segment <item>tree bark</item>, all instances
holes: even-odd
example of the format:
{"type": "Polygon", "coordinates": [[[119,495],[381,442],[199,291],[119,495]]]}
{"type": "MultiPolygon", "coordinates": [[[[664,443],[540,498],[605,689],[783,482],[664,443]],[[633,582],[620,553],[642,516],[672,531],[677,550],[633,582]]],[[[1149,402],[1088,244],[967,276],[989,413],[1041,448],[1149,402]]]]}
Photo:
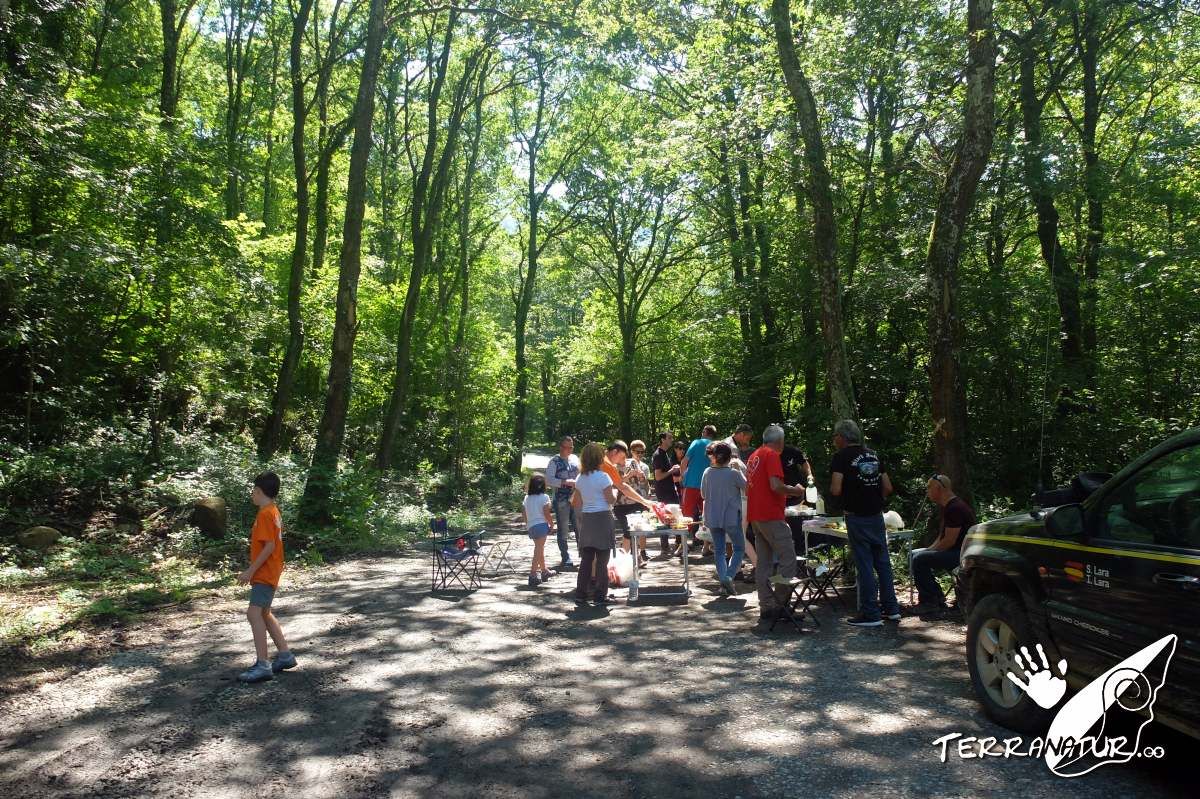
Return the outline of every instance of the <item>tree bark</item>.
{"type": "Polygon", "coordinates": [[[966,453],[966,395],[959,357],[961,328],[957,302],[959,261],[962,235],[973,205],[979,180],[987,164],[994,135],[996,46],[993,31],[992,0],[968,0],[967,85],[963,132],[941,190],[929,242],[926,264],[927,289],[930,302],[928,329],[931,353],[930,372],[935,464],[940,471],[950,477],[959,495],[969,498],[966,453]]]}
{"type": "Polygon", "coordinates": [[[317,434],[317,440],[301,506],[304,517],[313,521],[327,521],[329,517],[329,500],[344,439],[346,416],[350,401],[353,349],[358,327],[356,314],[358,281],[361,269],[361,246],[376,86],[382,51],[386,5],[385,0],[371,0],[367,26],[367,37],[354,112],[354,132],[347,185],[347,200],[339,265],[339,278],[331,356],[325,403],[317,434]]]}
{"type": "MultiPolygon", "coordinates": [[[[850,373],[842,323],[841,291],[837,255],[837,228],[831,183],[817,110],[810,86],[796,55],[791,23],[789,0],[772,0],[771,13],[779,56],[786,83],[794,104],[802,136],[809,179],[807,185],[809,199],[813,210],[813,263],[817,270],[821,289],[821,317],[827,382],[833,417],[854,419],[856,411],[853,381],[850,373]]],[[[794,175],[792,180],[799,180],[800,176],[794,175]]]]}
{"type": "Polygon", "coordinates": [[[310,209],[309,185],[305,151],[306,109],[302,58],[304,33],[314,0],[300,0],[291,35],[289,54],[289,70],[292,94],[293,126],[291,141],[296,202],[294,240],[290,266],[287,307],[289,336],[285,355],[280,367],[272,402],[272,410],[266,422],[258,447],[259,458],[266,460],[278,450],[284,418],[290,401],[304,340],[304,331],[300,304],[304,271],[307,263],[308,228],[310,209]]]}

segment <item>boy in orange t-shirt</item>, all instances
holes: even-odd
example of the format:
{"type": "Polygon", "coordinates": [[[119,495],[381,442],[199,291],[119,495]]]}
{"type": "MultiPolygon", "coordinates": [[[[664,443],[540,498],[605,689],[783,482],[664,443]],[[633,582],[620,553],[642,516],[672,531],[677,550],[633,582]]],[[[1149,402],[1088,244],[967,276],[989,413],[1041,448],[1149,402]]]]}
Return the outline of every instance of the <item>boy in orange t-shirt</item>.
{"type": "Polygon", "coordinates": [[[276,672],[296,667],[296,661],[289,649],[280,625],[270,609],[283,567],[283,552],[281,516],[276,501],[280,486],[279,476],[272,472],[265,472],[255,477],[251,500],[259,509],[250,534],[250,566],[237,577],[239,584],[251,584],[247,616],[252,630],[257,659],[255,665],[240,674],[238,678],[241,682],[254,683],[272,679],[276,672]],[[267,632],[271,637],[278,651],[274,660],[268,662],[267,632]]]}

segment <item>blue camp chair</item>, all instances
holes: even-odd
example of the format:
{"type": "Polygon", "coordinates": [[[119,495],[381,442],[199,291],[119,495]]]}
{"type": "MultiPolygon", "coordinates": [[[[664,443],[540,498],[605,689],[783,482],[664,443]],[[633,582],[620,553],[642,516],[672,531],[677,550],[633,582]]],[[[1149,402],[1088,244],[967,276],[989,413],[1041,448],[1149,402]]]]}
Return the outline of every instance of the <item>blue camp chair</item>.
{"type": "Polygon", "coordinates": [[[430,537],[428,543],[432,558],[431,579],[432,592],[460,589],[465,591],[481,588],[480,567],[484,561],[480,534],[452,534],[445,517],[436,517],[430,521],[430,537]]]}

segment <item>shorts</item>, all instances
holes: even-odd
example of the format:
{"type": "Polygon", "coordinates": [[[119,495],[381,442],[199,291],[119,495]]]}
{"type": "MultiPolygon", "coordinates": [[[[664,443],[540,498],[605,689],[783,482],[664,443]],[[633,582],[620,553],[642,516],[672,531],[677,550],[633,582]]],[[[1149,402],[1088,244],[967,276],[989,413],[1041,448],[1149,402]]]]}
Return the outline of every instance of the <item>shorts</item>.
{"type": "Polygon", "coordinates": [[[532,539],[546,538],[549,534],[549,524],[542,522],[533,525],[528,530],[528,537],[532,539]]]}
{"type": "Polygon", "coordinates": [[[265,610],[270,608],[275,594],[276,587],[266,584],[260,583],[252,583],[250,587],[249,600],[249,605],[263,608],[265,610]]]}

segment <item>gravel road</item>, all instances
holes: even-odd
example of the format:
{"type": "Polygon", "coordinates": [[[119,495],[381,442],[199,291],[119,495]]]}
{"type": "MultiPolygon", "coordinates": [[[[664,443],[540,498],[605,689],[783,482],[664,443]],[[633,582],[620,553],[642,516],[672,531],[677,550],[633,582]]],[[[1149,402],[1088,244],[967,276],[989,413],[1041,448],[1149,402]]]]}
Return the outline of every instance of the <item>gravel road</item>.
{"type": "MultiPolygon", "coordinates": [[[[416,554],[339,563],[280,592],[276,608],[301,667],[259,687],[239,685],[233,676],[252,659],[243,600],[210,601],[160,612],[123,631],[123,649],[48,676],[41,685],[0,694],[0,797],[523,797],[1010,796],[1186,796],[1198,747],[1188,739],[1155,729],[1167,759],[1106,766],[1080,779],[1061,779],[1032,759],[940,760],[933,740],[949,733],[1002,738],[1010,734],[983,718],[965,675],[962,621],[906,621],[875,630],[850,629],[831,605],[818,611],[823,626],[811,634],[753,632],[758,603],[749,587],[733,600],[716,597],[711,565],[694,561],[695,594],[686,606],[655,605],[576,609],[569,596],[575,574],[561,574],[537,590],[525,587],[523,575],[496,578],[471,595],[431,596],[427,560],[416,554]]],[[[677,564],[656,560],[643,581],[677,579],[677,564]]],[[[511,535],[517,562],[527,563],[528,539],[511,535]]]]}

